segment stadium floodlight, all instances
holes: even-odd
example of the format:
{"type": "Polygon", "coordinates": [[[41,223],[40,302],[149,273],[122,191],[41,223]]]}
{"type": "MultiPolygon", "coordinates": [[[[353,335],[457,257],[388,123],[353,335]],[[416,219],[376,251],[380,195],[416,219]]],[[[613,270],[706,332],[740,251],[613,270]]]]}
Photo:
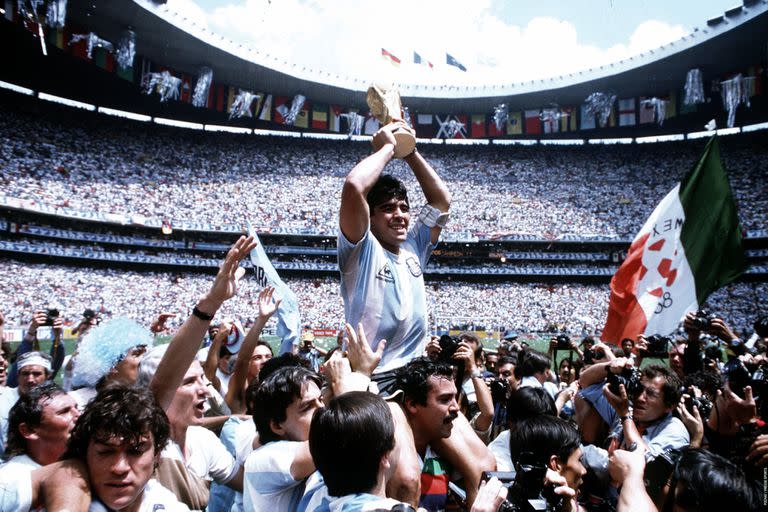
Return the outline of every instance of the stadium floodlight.
{"type": "Polygon", "coordinates": [[[90,104],[58,96],[42,92],[38,92],[38,97],[39,99],[53,102],[76,108],[79,108],[90,111],[95,111],[97,106],[90,104]]]}
{"type": "Polygon", "coordinates": [[[497,145],[535,145],[540,142],[536,139],[493,139],[492,144],[497,145]]]}
{"type": "Polygon", "coordinates": [[[27,95],[34,95],[34,91],[31,89],[3,81],[0,81],[0,88],[10,90],[19,93],[27,95]]]}
{"type": "Polygon", "coordinates": [[[204,130],[210,132],[224,132],[242,134],[252,134],[252,129],[244,127],[239,127],[219,125],[212,125],[206,124],[204,126],[204,130]]]}
{"type": "Polygon", "coordinates": [[[670,134],[668,135],[651,136],[643,137],[639,137],[635,139],[636,143],[640,144],[647,143],[666,142],[673,141],[678,141],[686,139],[684,134],[670,134]]]}
{"type": "Polygon", "coordinates": [[[584,139],[541,139],[539,144],[546,145],[584,145],[585,143],[584,139]]]}
{"type": "Polygon", "coordinates": [[[169,119],[165,118],[160,118],[156,117],[153,121],[157,124],[189,129],[202,130],[204,129],[204,125],[200,123],[194,123],[185,121],[169,119]]]}
{"type": "Polygon", "coordinates": [[[142,114],[103,107],[98,107],[97,111],[102,114],[118,117],[139,121],[146,122],[151,121],[151,116],[142,114]]]}
{"type": "Polygon", "coordinates": [[[613,138],[591,139],[587,140],[588,144],[615,145],[616,144],[631,144],[634,139],[630,137],[625,138],[613,138]]]}
{"type": "Polygon", "coordinates": [[[744,126],[741,128],[742,132],[750,132],[768,129],[768,122],[764,122],[762,123],[761,123],[749,125],[744,126]]]}

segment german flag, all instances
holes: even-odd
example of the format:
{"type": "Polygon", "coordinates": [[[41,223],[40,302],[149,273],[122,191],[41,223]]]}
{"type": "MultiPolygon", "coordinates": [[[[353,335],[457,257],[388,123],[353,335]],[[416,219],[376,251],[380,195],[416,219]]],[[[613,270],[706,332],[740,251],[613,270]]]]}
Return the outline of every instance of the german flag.
{"type": "Polygon", "coordinates": [[[389,62],[393,65],[399,67],[401,63],[401,60],[388,51],[382,47],[381,52],[382,58],[389,62]]]}

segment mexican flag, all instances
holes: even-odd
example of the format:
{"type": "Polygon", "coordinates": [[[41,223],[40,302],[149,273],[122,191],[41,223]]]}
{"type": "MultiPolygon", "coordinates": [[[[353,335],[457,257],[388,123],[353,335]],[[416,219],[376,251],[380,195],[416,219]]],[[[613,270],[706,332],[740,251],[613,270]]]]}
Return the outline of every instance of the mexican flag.
{"type": "Polygon", "coordinates": [[[721,159],[717,137],[711,137],[702,157],[678,185],[660,202],[633,241],[624,262],[612,279],[608,317],[602,335],[604,341],[616,343],[627,337],[634,339],[639,334],[658,334],[667,335],[676,330],[686,313],[697,310],[711,292],[737,278],[746,266],[736,207],[721,159]]]}

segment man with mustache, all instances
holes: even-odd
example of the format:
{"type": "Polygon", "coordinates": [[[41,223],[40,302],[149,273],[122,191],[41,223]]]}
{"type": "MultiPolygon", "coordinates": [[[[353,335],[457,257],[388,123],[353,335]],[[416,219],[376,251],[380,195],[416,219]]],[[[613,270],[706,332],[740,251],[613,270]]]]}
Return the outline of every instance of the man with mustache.
{"type": "Polygon", "coordinates": [[[457,400],[457,390],[454,380],[452,367],[444,363],[434,362],[426,358],[418,358],[399,370],[396,379],[397,391],[402,391],[401,404],[408,422],[412,430],[416,450],[421,460],[421,492],[419,506],[431,512],[445,509],[448,497],[449,472],[444,460],[433,450],[431,445],[450,436],[459,411],[457,400]]]}

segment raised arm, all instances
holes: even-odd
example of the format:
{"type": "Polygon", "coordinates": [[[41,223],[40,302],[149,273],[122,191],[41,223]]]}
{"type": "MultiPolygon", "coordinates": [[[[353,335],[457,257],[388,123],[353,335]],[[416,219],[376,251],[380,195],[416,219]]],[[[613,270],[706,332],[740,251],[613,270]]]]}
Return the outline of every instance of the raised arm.
{"type": "Polygon", "coordinates": [[[163,410],[169,407],[175,393],[189,367],[192,363],[202,340],[210,324],[211,320],[222,304],[236,294],[239,281],[246,270],[238,265],[256,245],[254,238],[241,236],[229,251],[217,274],[211,289],[200,299],[193,314],[189,316],[176,333],[163,357],[149,386],[163,410]]]}
{"type": "Polygon", "coordinates": [[[221,384],[219,379],[216,375],[216,371],[219,363],[219,353],[224,339],[227,338],[230,328],[230,324],[222,323],[211,344],[209,347],[206,359],[202,366],[206,377],[213,384],[217,391],[221,392],[221,384]]]}
{"type": "Polygon", "coordinates": [[[258,317],[246,337],[238,354],[225,399],[233,414],[241,414],[245,412],[245,392],[251,357],[264,327],[269,319],[276,312],[281,300],[273,300],[274,287],[266,287],[260,293],[258,299],[258,317]]]}
{"type": "MultiPolygon", "coordinates": [[[[428,204],[443,213],[448,213],[451,201],[451,196],[445,184],[432,167],[417,150],[415,152],[405,157],[404,161],[409,165],[418,181],[428,204]]],[[[442,228],[440,225],[435,225],[431,230],[431,242],[436,245],[442,228]]]]}
{"type": "Polygon", "coordinates": [[[340,214],[340,227],[343,234],[350,242],[355,243],[361,240],[368,228],[370,214],[366,198],[368,193],[378,179],[387,163],[393,158],[396,141],[391,131],[400,124],[394,123],[382,128],[375,134],[372,141],[375,152],[356,165],[347,176],[342,191],[340,214]]]}

